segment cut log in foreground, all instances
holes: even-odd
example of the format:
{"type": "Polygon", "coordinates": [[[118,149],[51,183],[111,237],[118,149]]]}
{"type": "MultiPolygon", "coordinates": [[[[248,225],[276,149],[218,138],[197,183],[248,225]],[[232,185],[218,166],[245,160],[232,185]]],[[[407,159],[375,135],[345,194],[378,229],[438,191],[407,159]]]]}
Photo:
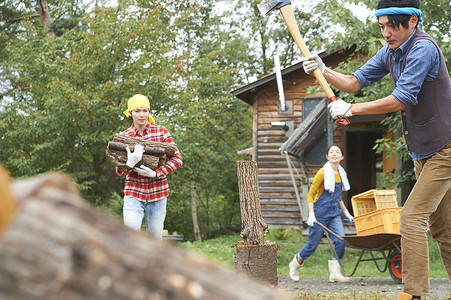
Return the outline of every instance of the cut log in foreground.
{"type": "MultiPolygon", "coordinates": [[[[241,299],[289,299],[288,295],[276,288],[269,288],[227,270],[208,260],[186,251],[171,243],[156,239],[144,232],[136,232],[127,228],[119,221],[88,205],[80,198],[73,182],[65,175],[56,173],[12,182],[12,193],[20,204],[13,221],[5,230],[0,241],[0,299],[84,299],[228,299],[232,300],[241,299]]],[[[2,197],[9,197],[1,189],[2,197]]]]}
{"type": "Polygon", "coordinates": [[[176,150],[176,145],[162,142],[156,142],[120,135],[115,135],[112,142],[110,141],[106,150],[105,155],[108,161],[121,168],[126,168],[127,155],[126,148],[127,146],[132,151],[134,151],[134,147],[137,143],[143,145],[145,151],[142,160],[136,164],[137,166],[144,165],[154,170],[165,164],[166,160],[174,155],[176,150]]]}
{"type": "Polygon", "coordinates": [[[237,272],[270,284],[276,287],[278,282],[277,271],[277,244],[273,242],[264,242],[264,235],[268,228],[261,215],[258,181],[258,172],[257,163],[253,161],[239,161],[237,164],[237,171],[240,197],[241,215],[241,235],[245,241],[236,244],[235,264],[235,268],[237,272]]]}
{"type": "Polygon", "coordinates": [[[18,208],[17,202],[14,199],[11,193],[10,186],[10,181],[8,173],[4,170],[0,168],[0,203],[1,207],[0,212],[0,239],[3,233],[13,220],[15,215],[18,208]]]}

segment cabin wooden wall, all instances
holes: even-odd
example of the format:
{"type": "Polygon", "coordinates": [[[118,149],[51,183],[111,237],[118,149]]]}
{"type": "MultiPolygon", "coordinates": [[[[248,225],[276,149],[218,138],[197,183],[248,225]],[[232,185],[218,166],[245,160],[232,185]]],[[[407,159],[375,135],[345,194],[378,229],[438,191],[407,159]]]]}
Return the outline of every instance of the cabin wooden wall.
{"type": "MultiPolygon", "coordinates": [[[[324,94],[314,95],[307,95],[307,88],[316,85],[316,80],[313,76],[305,74],[302,67],[298,67],[283,76],[284,93],[286,101],[293,101],[293,112],[289,114],[280,114],[279,109],[279,98],[276,79],[269,81],[258,86],[252,99],[254,113],[253,118],[253,160],[257,161],[259,172],[259,190],[261,203],[262,215],[269,227],[284,227],[291,226],[298,227],[302,225],[302,218],[286,159],[278,150],[289,136],[283,129],[271,127],[271,123],[277,121],[281,122],[293,121],[295,130],[303,120],[303,114],[302,110],[303,100],[307,97],[313,97],[324,96],[324,94]]],[[[305,183],[311,181],[315,174],[323,166],[308,166],[302,169],[299,160],[293,157],[290,159],[293,164],[297,187],[304,206],[309,185],[305,183]],[[302,176],[306,175],[308,180],[304,177],[304,185],[298,174],[302,176]]],[[[327,66],[334,67],[340,62],[346,59],[351,51],[342,51],[328,56],[323,60],[327,66]]],[[[342,149],[346,148],[346,129],[341,127],[334,131],[334,143],[338,144],[342,149]]],[[[348,128],[365,128],[366,124],[350,124],[348,128]]],[[[347,158],[345,156],[344,166],[347,158]]]]}
{"type": "MultiPolygon", "coordinates": [[[[254,148],[256,152],[255,159],[258,163],[259,173],[259,186],[262,214],[267,224],[272,227],[300,226],[302,221],[298,203],[286,159],[278,150],[287,139],[289,135],[281,128],[275,128],[271,126],[271,122],[280,121],[284,122],[293,121],[294,125],[293,129],[297,128],[302,121],[302,102],[306,95],[306,88],[314,83],[314,79],[302,74],[297,73],[284,76],[284,83],[285,99],[292,102],[293,111],[289,114],[279,114],[279,97],[276,82],[272,82],[262,89],[254,103],[254,123],[257,129],[254,134],[254,148]]],[[[294,174],[303,174],[298,160],[293,159],[294,174]]],[[[301,187],[301,178],[296,176],[296,186],[301,187]]]]}

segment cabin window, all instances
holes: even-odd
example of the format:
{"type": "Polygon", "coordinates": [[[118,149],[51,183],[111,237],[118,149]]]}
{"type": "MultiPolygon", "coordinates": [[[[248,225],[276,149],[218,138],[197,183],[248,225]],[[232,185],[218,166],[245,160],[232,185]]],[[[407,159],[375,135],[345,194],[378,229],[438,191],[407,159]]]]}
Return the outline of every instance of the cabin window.
{"type": "MultiPolygon", "coordinates": [[[[327,128],[324,128],[323,133],[313,142],[311,146],[306,149],[304,153],[304,161],[305,165],[324,165],[327,161],[325,157],[327,148],[327,128]]],[[[304,119],[308,117],[316,108],[319,104],[323,102],[325,98],[323,97],[319,97],[317,98],[307,98],[303,100],[303,111],[304,119]]]]}
{"type": "Polygon", "coordinates": [[[323,97],[316,97],[314,98],[305,98],[302,103],[303,103],[303,118],[304,120],[307,119],[310,114],[315,110],[316,106],[323,102],[325,98],[323,97]]]}
{"type": "Polygon", "coordinates": [[[327,130],[325,129],[321,135],[314,141],[310,147],[305,150],[304,155],[304,161],[305,165],[324,165],[327,161],[325,157],[327,149],[327,130]]]}

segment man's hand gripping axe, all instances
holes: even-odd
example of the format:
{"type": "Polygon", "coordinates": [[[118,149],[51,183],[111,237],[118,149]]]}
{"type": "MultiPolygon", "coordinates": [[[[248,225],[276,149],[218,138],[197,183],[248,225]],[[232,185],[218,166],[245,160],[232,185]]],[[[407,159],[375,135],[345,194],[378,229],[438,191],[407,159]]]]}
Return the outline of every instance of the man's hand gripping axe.
{"type": "MultiPolygon", "coordinates": [[[[310,57],[311,55],[301,35],[298,27],[292,10],[290,5],[292,1],[288,0],[273,0],[265,4],[258,5],[259,10],[264,17],[274,10],[279,9],[288,28],[295,42],[299,48],[301,52],[304,57],[310,57]]],[[[313,73],[316,78],[325,92],[327,96],[331,102],[338,100],[323,75],[321,71],[317,68],[313,73]]],[[[337,119],[336,123],[343,126],[350,124],[349,119],[343,118],[341,119],[337,119]]]]}

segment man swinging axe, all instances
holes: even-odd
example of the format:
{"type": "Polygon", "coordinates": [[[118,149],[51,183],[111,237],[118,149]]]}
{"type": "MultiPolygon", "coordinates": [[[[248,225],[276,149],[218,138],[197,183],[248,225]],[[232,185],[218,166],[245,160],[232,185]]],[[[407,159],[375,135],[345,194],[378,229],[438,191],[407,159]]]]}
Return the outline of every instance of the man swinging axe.
{"type": "Polygon", "coordinates": [[[422,20],[423,14],[420,10],[419,0],[379,0],[375,13],[382,35],[387,43],[364,65],[351,75],[341,74],[326,67],[317,55],[310,56],[303,59],[304,70],[309,73],[320,68],[325,78],[335,87],[348,93],[353,93],[381,79],[390,72],[395,87],[390,95],[370,102],[353,104],[340,100],[332,102],[329,106],[329,112],[333,118],[349,117],[353,115],[382,114],[400,111],[405,142],[409,153],[414,162],[414,168],[417,181],[404,205],[400,215],[400,224],[404,291],[398,294],[398,300],[421,299],[421,296],[428,296],[430,291],[427,232],[428,226],[433,237],[438,243],[443,263],[451,279],[451,82],[445,62],[445,58],[436,41],[417,26],[422,20]]]}

